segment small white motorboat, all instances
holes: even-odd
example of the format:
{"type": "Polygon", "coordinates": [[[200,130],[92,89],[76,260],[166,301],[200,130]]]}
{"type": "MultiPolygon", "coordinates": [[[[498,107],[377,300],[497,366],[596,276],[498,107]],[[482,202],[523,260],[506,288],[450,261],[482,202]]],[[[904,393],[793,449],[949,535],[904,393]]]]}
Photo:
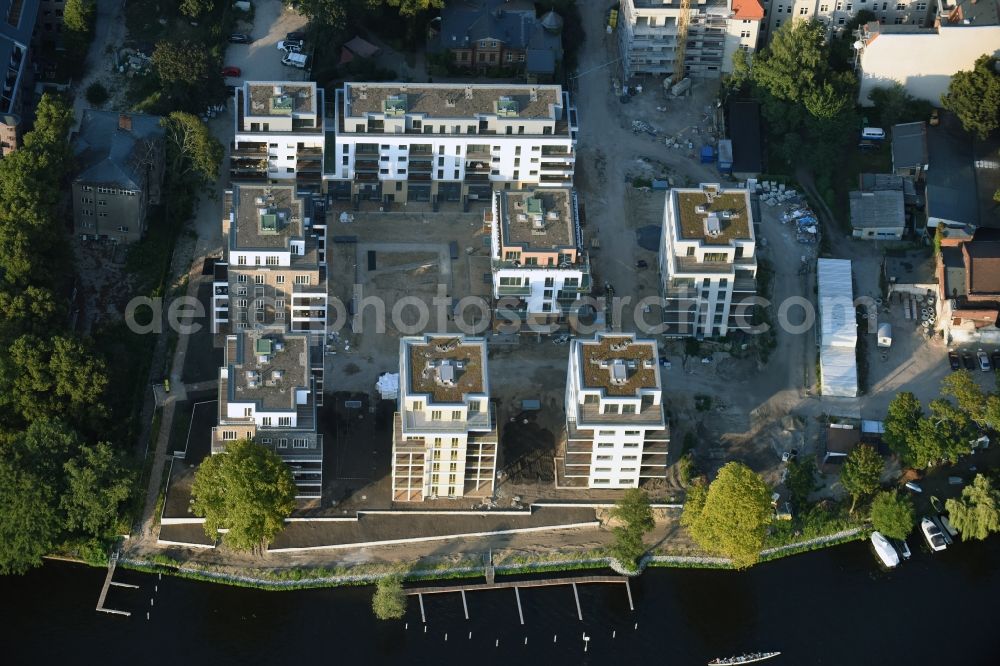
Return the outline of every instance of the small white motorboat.
{"type": "Polygon", "coordinates": [[[894,568],[899,565],[900,560],[899,555],[889,540],[878,531],[874,531],[870,538],[876,553],[883,564],[888,568],[894,568]]]}
{"type": "Polygon", "coordinates": [[[945,550],[947,547],[947,543],[939,526],[930,518],[925,516],[921,521],[921,530],[931,550],[936,552],[945,550]]]}
{"type": "Polygon", "coordinates": [[[894,541],[894,544],[899,552],[903,560],[907,560],[911,558],[912,554],[910,549],[905,539],[903,540],[894,541]]]}

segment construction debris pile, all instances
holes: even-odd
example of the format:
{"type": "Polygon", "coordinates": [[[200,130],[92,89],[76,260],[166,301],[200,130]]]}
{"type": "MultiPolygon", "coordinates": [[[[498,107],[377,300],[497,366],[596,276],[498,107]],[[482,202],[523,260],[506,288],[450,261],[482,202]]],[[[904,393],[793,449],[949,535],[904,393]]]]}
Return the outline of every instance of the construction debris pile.
{"type": "Polygon", "coordinates": [[[800,206],[782,214],[781,220],[783,224],[794,222],[796,226],[796,237],[798,242],[802,244],[810,244],[818,242],[818,229],[819,225],[818,220],[814,213],[808,207],[800,206]]]}

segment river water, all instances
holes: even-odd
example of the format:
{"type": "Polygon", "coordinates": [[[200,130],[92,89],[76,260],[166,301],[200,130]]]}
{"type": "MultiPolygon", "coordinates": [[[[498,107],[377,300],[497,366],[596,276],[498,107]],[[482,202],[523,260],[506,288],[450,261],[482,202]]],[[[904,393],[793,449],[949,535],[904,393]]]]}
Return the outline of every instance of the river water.
{"type": "Polygon", "coordinates": [[[422,624],[418,602],[412,598],[404,621],[376,622],[370,611],[371,588],[340,588],[272,593],[119,570],[115,580],[141,585],[139,589],[111,588],[106,606],[133,612],[129,618],[94,611],[105,571],[55,562],[22,577],[0,578],[5,620],[0,624],[1,664],[319,664],[606,664],[642,658],[658,665],[703,665],[711,658],[750,651],[777,650],[783,652],[767,666],[814,664],[853,665],[878,664],[1000,664],[1000,633],[996,611],[1000,593],[1000,537],[981,543],[958,543],[942,553],[931,555],[921,541],[912,559],[893,572],[879,571],[868,542],[857,542],[785,559],[741,572],[682,569],[650,569],[631,584],[636,610],[630,612],[625,588],[618,585],[578,585],[583,622],[578,619],[572,587],[521,589],[524,625],[520,624],[515,594],[510,589],[467,593],[470,619],[465,621],[460,594],[425,596],[426,625],[422,624]],[[584,653],[583,633],[591,638],[584,653]]]}

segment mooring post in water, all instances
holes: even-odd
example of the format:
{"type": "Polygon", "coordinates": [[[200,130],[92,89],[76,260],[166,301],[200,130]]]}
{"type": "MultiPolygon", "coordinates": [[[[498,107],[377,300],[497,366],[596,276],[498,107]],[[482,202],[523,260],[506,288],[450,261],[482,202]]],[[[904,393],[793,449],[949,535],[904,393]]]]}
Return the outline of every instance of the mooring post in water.
{"type": "Polygon", "coordinates": [[[462,598],[465,618],[467,621],[469,618],[468,609],[467,605],[466,596],[464,588],[460,590],[462,598]]]}
{"type": "Polygon", "coordinates": [[[572,586],[574,593],[578,615],[579,620],[582,621],[582,612],[579,599],[577,586],[576,583],[572,583],[572,586]]]}
{"type": "Polygon", "coordinates": [[[524,625],[524,621],[522,608],[519,595],[519,591],[517,587],[515,587],[515,592],[520,621],[520,625],[524,625]]]}
{"type": "Polygon", "coordinates": [[[630,588],[629,580],[626,577],[625,584],[628,596],[628,600],[630,609],[630,611],[634,611],[633,599],[630,588]]]}
{"type": "Polygon", "coordinates": [[[526,636],[524,640],[524,645],[527,645],[528,641],[528,639],[526,636]]]}
{"type": "Polygon", "coordinates": [[[422,622],[426,624],[426,620],[422,594],[417,594],[421,613],[422,622]]]}

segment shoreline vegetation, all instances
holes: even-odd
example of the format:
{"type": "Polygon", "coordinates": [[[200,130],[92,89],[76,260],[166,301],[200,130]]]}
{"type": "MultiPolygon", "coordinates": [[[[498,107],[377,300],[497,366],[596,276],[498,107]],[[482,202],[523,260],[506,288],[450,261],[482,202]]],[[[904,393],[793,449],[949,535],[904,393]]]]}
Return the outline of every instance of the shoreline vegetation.
{"type": "MultiPolygon", "coordinates": [[[[120,568],[147,573],[161,573],[191,580],[273,591],[290,591],[308,589],[370,585],[385,577],[399,576],[406,582],[465,579],[482,577],[483,569],[478,558],[466,558],[464,562],[406,568],[390,564],[366,564],[325,568],[249,569],[243,574],[227,571],[222,568],[197,567],[163,554],[158,554],[145,559],[122,558],[117,562],[120,568]]],[[[557,560],[521,555],[510,557],[506,563],[496,564],[494,568],[497,574],[506,576],[555,572],[568,572],[610,568],[617,571],[624,571],[619,564],[602,550],[587,551],[580,556],[557,560]]],[[[761,564],[810,551],[831,547],[864,538],[868,532],[860,526],[830,534],[763,550],[760,559],[761,564]]],[[[638,571],[629,575],[638,575],[647,568],[739,569],[726,558],[702,556],[646,554],[640,561],[638,571]]],[[[50,556],[53,560],[73,562],[99,567],[104,565],[64,556],[50,556]]]]}

